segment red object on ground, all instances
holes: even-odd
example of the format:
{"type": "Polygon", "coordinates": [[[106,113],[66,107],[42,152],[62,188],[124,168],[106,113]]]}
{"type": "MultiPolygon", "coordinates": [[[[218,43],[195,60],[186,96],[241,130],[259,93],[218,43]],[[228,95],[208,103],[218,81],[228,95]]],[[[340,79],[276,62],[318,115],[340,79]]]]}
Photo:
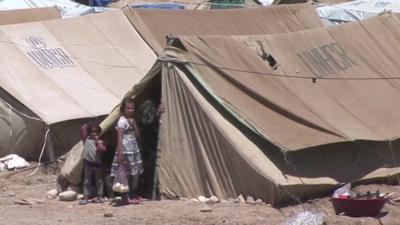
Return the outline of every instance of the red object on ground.
{"type": "Polygon", "coordinates": [[[370,217],[377,216],[380,212],[384,206],[387,200],[386,198],[378,198],[362,199],[348,198],[350,199],[336,198],[331,198],[331,201],[334,208],[336,214],[344,213],[345,215],[355,217],[370,217]]]}

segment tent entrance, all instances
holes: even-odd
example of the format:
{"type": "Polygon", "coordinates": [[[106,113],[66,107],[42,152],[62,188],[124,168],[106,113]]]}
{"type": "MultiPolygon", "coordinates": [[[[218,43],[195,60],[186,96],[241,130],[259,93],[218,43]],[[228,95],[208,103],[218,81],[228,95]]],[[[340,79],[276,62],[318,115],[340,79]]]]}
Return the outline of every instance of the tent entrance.
{"type": "MultiPolygon", "coordinates": [[[[143,162],[144,172],[140,175],[138,187],[138,194],[143,197],[150,199],[158,199],[159,195],[158,184],[158,177],[156,173],[156,169],[158,148],[158,141],[159,119],[157,113],[158,107],[161,101],[161,71],[155,71],[155,73],[148,81],[147,79],[145,88],[141,89],[136,93],[134,98],[135,106],[135,114],[134,116],[140,132],[138,142],[143,162]]],[[[112,179],[110,175],[110,171],[115,154],[117,143],[117,133],[115,129],[110,129],[103,134],[102,138],[107,144],[107,150],[103,155],[103,163],[106,169],[105,174],[105,191],[107,196],[112,196],[112,179]]],[[[116,120],[111,126],[115,127],[116,120]]]]}
{"type": "Polygon", "coordinates": [[[151,199],[157,199],[159,195],[158,184],[158,178],[156,171],[159,135],[159,116],[157,112],[159,105],[161,102],[161,75],[156,75],[150,82],[148,87],[135,97],[135,118],[139,128],[140,133],[139,144],[143,161],[144,172],[141,175],[139,182],[139,195],[151,199]]]}

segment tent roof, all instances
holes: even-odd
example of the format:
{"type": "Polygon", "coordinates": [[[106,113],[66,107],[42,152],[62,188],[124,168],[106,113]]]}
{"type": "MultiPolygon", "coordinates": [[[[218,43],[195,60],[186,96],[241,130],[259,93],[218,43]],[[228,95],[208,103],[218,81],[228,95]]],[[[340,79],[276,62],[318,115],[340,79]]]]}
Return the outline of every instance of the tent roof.
{"type": "Polygon", "coordinates": [[[103,8],[90,7],[70,0],[0,0],[0,10],[26,9],[32,8],[47,7],[57,7],[60,11],[62,17],[65,18],[70,17],[74,17],[94,13],[98,10],[102,11],[103,8]]]}
{"type": "Polygon", "coordinates": [[[141,4],[150,4],[167,3],[184,4],[186,9],[193,9],[204,3],[209,2],[206,0],[176,0],[178,1],[172,0],[174,1],[166,0],[125,0],[123,1],[113,2],[107,5],[107,7],[116,8],[123,8],[127,6],[141,4]]]}
{"type": "Polygon", "coordinates": [[[150,68],[156,59],[155,55],[133,28],[121,11],[110,12],[76,18],[12,25],[0,26],[0,86],[42,118],[45,122],[49,124],[67,120],[108,114],[130,88],[140,81],[150,68]]]}
{"type": "Polygon", "coordinates": [[[389,15],[354,23],[338,26],[291,33],[251,37],[227,37],[219,36],[209,37],[193,36],[181,37],[180,40],[187,51],[184,57],[198,72],[198,78],[203,81],[207,89],[218,97],[220,102],[232,110],[262,135],[283,150],[297,150],[331,143],[358,140],[371,140],[384,141],[400,137],[400,98],[398,72],[400,68],[397,62],[400,55],[395,46],[400,46],[398,38],[400,22],[393,16],[389,15]],[[272,59],[276,60],[277,67],[270,66],[272,59]],[[263,50],[269,57],[261,58],[263,50]],[[315,82],[311,81],[314,77],[319,79],[315,82]]]}
{"type": "Polygon", "coordinates": [[[171,10],[141,9],[125,8],[124,11],[127,17],[150,46],[157,52],[161,52],[166,45],[166,36],[171,35],[176,37],[187,35],[250,35],[280,33],[296,31],[323,26],[314,8],[311,4],[300,4],[298,5],[289,5],[255,8],[237,9],[215,10],[171,10]]]}
{"type": "Polygon", "coordinates": [[[46,7],[42,8],[23,9],[11,10],[6,10],[0,11],[0,25],[14,24],[21,23],[40,21],[56,19],[57,19],[61,18],[60,13],[57,8],[53,7],[46,7]]]}

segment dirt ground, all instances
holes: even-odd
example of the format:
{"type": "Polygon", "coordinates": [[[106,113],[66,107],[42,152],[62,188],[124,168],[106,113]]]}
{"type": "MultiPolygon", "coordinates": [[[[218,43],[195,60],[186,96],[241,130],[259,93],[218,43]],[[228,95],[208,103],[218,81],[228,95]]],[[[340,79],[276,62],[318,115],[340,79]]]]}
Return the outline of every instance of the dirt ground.
{"type": "MultiPolygon", "coordinates": [[[[264,225],[268,224],[281,225],[290,218],[306,210],[325,214],[327,224],[348,225],[400,225],[400,207],[390,204],[386,204],[379,218],[353,218],[341,215],[335,215],[328,197],[312,200],[307,203],[277,209],[267,205],[254,205],[235,203],[224,203],[208,204],[212,212],[200,212],[205,207],[205,203],[179,200],[146,201],[139,205],[133,205],[118,207],[114,207],[107,203],[94,203],[83,206],[78,205],[78,201],[68,202],[63,202],[56,199],[47,199],[46,195],[47,191],[55,188],[56,175],[50,174],[44,174],[39,172],[29,177],[30,171],[7,177],[10,172],[0,172],[0,225],[54,225],[59,224],[82,225],[117,225],[124,224],[147,225],[165,224],[172,225],[182,224],[189,225],[264,225]],[[44,202],[30,205],[20,205],[15,202],[24,199],[39,200],[44,202]],[[112,213],[112,217],[105,217],[104,213],[112,213]]],[[[375,192],[378,188],[381,192],[400,193],[400,186],[380,185],[367,185],[355,187],[361,191],[371,190],[375,192]]]]}

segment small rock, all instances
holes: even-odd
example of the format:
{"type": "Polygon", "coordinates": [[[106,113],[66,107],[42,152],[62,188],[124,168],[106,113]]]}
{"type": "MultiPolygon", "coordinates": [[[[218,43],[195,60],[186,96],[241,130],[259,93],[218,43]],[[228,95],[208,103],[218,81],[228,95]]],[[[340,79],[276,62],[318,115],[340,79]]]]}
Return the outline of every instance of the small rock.
{"type": "Polygon", "coordinates": [[[241,193],[238,197],[239,203],[243,204],[247,202],[246,201],[241,193]]]}
{"type": "Polygon", "coordinates": [[[191,202],[199,202],[199,200],[195,198],[190,199],[191,202]]]}
{"type": "Polygon", "coordinates": [[[205,205],[204,207],[200,209],[200,212],[212,212],[212,210],[209,206],[205,205]]]}
{"type": "Polygon", "coordinates": [[[190,199],[186,198],[183,197],[179,199],[182,201],[188,201],[190,199]]]}
{"type": "Polygon", "coordinates": [[[209,202],[210,201],[209,198],[207,198],[203,196],[199,196],[198,199],[200,202],[205,203],[209,202]]]}
{"type": "Polygon", "coordinates": [[[50,199],[53,199],[57,197],[58,193],[59,192],[55,189],[51,189],[53,190],[49,190],[47,193],[47,197],[50,199]]]}
{"type": "Polygon", "coordinates": [[[237,197],[237,199],[235,199],[234,198],[233,203],[240,203],[240,201],[237,197]]]}
{"type": "Polygon", "coordinates": [[[78,194],[77,197],[77,199],[83,199],[84,197],[84,195],[82,194],[78,194]]]}
{"type": "Polygon", "coordinates": [[[16,196],[16,193],[12,191],[10,191],[5,195],[8,197],[12,197],[16,196]]]}
{"type": "Polygon", "coordinates": [[[218,197],[214,196],[212,196],[209,198],[209,202],[211,203],[215,203],[219,202],[219,201],[218,197]]]}
{"type": "Polygon", "coordinates": [[[253,197],[251,196],[247,196],[246,201],[248,204],[255,205],[256,203],[253,197]]]}
{"type": "Polygon", "coordinates": [[[254,202],[258,205],[263,205],[263,203],[264,203],[262,199],[258,199],[254,202]]]}
{"type": "Polygon", "coordinates": [[[45,201],[41,199],[29,198],[25,199],[23,199],[27,202],[31,204],[29,205],[34,205],[44,203],[45,201]]]}
{"type": "Polygon", "coordinates": [[[27,201],[24,199],[20,200],[15,200],[14,202],[15,204],[24,205],[32,205],[32,203],[27,201]]]}
{"type": "MultiPolygon", "coordinates": [[[[267,207],[272,207],[272,205],[270,204],[266,204],[267,207]]],[[[263,204],[265,204],[264,202],[263,204]]]]}
{"type": "Polygon", "coordinates": [[[228,201],[223,199],[219,201],[221,202],[220,203],[226,204],[227,203],[231,203],[228,201]]]}
{"type": "Polygon", "coordinates": [[[104,217],[113,217],[113,213],[111,212],[106,212],[105,214],[104,212],[104,217]]]}
{"type": "Polygon", "coordinates": [[[73,191],[67,191],[63,192],[58,195],[59,199],[59,200],[64,201],[73,201],[77,199],[77,193],[73,191]]]}

